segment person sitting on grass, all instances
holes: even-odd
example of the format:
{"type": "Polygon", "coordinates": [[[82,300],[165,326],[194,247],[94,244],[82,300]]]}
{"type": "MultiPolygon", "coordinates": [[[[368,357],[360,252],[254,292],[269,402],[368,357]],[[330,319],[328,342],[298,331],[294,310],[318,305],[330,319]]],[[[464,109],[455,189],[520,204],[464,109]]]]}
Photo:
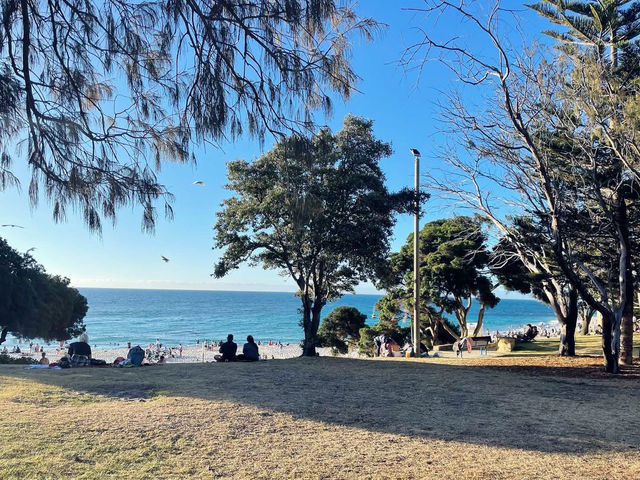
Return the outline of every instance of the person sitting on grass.
{"type": "Polygon", "coordinates": [[[87,334],[83,333],[78,337],[78,341],[71,343],[67,351],[67,354],[70,358],[74,355],[84,355],[91,359],[91,348],[89,344],[89,340],[87,334]]]}
{"type": "Polygon", "coordinates": [[[42,365],[49,365],[49,360],[46,356],[46,352],[45,351],[41,351],[41,358],[39,362],[42,365]]]}
{"type": "Polygon", "coordinates": [[[67,355],[72,366],[89,366],[91,357],[91,348],[89,344],[88,334],[84,333],[78,337],[78,341],[70,344],[67,351],[67,355]]]}
{"type": "Polygon", "coordinates": [[[243,353],[237,356],[238,361],[259,361],[260,357],[258,349],[258,345],[256,344],[252,335],[247,335],[247,343],[244,344],[243,349],[243,353]]]}
{"type": "Polygon", "coordinates": [[[215,355],[214,359],[218,362],[223,362],[236,361],[237,344],[233,342],[233,334],[229,334],[227,337],[227,342],[222,343],[220,347],[219,351],[221,355],[215,355]]]}

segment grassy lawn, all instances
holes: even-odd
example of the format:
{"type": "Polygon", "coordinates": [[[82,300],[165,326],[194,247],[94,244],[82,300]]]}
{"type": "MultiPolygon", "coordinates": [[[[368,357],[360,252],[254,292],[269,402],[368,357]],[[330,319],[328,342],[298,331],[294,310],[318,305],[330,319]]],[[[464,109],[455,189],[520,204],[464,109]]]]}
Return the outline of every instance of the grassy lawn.
{"type": "MultiPolygon", "coordinates": [[[[534,342],[519,344],[517,350],[511,355],[520,355],[553,354],[557,352],[559,344],[557,338],[537,338],[534,342]]],[[[602,351],[601,337],[597,336],[590,336],[576,335],[576,353],[580,355],[600,356],[602,351]]],[[[640,341],[640,336],[634,334],[634,342],[640,341]]]]}
{"type": "MultiPolygon", "coordinates": [[[[81,369],[62,371],[27,370],[21,366],[0,366],[0,478],[185,478],[466,478],[640,478],[640,368],[628,367],[625,374],[612,378],[601,373],[601,358],[587,356],[564,360],[544,353],[555,350],[555,343],[544,339],[510,355],[485,359],[369,360],[334,358],[278,360],[258,363],[171,365],[133,369],[81,369]]],[[[588,353],[599,343],[590,338],[579,338],[579,352],[588,353]]]]}

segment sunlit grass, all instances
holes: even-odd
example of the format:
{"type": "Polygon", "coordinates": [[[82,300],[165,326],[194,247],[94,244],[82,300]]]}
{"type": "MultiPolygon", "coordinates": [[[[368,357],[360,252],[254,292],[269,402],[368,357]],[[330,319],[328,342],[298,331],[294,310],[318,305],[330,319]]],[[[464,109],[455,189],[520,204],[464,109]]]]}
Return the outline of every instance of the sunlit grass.
{"type": "MultiPolygon", "coordinates": [[[[559,346],[559,342],[558,338],[546,338],[538,337],[532,342],[518,344],[516,349],[512,354],[529,354],[533,355],[546,354],[555,354],[558,350],[559,346]]],[[[602,339],[600,336],[588,335],[576,335],[576,354],[581,355],[598,356],[602,355],[602,339]]],[[[640,334],[634,334],[634,345],[638,345],[640,338],[640,334]]],[[[635,354],[637,355],[637,348],[635,354]]]]}

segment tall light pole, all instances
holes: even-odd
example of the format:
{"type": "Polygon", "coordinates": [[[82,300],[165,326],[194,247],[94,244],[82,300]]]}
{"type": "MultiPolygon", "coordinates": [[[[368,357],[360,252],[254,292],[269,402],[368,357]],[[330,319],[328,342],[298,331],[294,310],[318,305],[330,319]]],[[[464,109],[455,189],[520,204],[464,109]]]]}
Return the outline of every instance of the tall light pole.
{"type": "Polygon", "coordinates": [[[414,356],[419,357],[421,353],[420,346],[420,312],[419,308],[420,292],[419,257],[419,225],[420,203],[419,174],[419,167],[420,153],[417,149],[411,148],[410,151],[414,155],[415,163],[415,179],[414,177],[415,195],[414,226],[414,285],[413,283],[414,297],[413,324],[411,330],[412,338],[412,342],[414,349],[414,356]]]}

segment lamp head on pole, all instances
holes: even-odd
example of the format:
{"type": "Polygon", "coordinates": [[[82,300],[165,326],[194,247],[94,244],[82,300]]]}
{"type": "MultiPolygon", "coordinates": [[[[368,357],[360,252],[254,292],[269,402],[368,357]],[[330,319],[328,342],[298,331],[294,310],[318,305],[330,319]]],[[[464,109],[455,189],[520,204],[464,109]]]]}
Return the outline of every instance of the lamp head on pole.
{"type": "Polygon", "coordinates": [[[410,150],[411,154],[417,157],[420,157],[421,154],[420,153],[417,149],[413,148],[410,148],[410,150]]]}

